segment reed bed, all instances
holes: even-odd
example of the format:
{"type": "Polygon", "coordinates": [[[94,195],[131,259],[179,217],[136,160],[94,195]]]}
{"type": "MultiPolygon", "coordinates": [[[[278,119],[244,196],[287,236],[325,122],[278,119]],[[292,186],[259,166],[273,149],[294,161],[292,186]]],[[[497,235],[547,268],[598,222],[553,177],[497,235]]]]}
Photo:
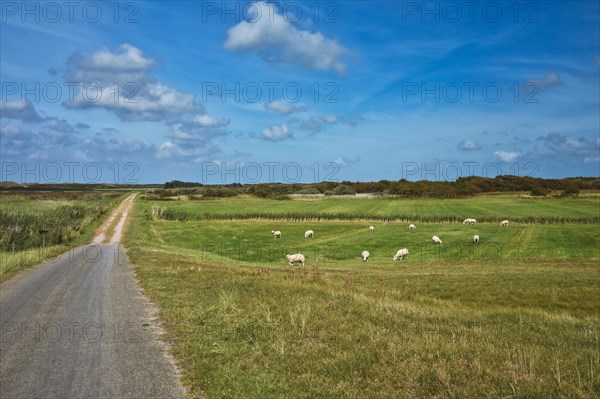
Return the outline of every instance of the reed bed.
{"type": "MultiPolygon", "coordinates": [[[[401,214],[383,215],[378,215],[362,213],[326,213],[292,212],[273,213],[269,212],[244,212],[218,213],[185,211],[163,207],[153,208],[150,218],[174,221],[228,220],[265,220],[298,222],[317,221],[370,221],[416,223],[462,223],[465,217],[456,215],[441,216],[437,215],[405,215],[401,214]]],[[[600,216],[578,216],[574,217],[556,216],[543,216],[511,217],[507,215],[502,217],[477,217],[477,223],[498,223],[505,218],[513,223],[528,224],[589,224],[600,223],[600,216]]]]}
{"type": "Polygon", "coordinates": [[[45,209],[35,206],[34,201],[24,200],[18,205],[13,204],[0,208],[0,251],[12,253],[25,250],[62,244],[66,243],[79,236],[84,228],[107,212],[114,203],[118,194],[107,195],[74,201],[60,201],[54,206],[45,209]]]}

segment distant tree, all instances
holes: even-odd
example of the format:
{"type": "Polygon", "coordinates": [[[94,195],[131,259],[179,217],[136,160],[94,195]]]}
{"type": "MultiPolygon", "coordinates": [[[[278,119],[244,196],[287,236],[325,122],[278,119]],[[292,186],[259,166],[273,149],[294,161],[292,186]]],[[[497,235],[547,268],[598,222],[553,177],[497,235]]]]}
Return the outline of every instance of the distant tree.
{"type": "Polygon", "coordinates": [[[167,182],[163,185],[165,189],[178,188],[186,188],[197,187],[201,187],[202,185],[201,183],[193,182],[185,182],[177,180],[172,180],[174,181],[167,182]]]}

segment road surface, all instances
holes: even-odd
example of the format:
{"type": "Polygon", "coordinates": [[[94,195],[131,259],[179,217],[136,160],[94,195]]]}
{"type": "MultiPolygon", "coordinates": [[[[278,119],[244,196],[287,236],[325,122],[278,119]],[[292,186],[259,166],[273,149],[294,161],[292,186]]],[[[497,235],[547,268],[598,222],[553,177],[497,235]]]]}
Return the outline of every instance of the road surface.
{"type": "MultiPolygon", "coordinates": [[[[118,242],[134,197],[128,197],[111,218],[119,221],[110,240],[97,237],[92,244],[77,248],[31,269],[0,285],[0,399],[41,398],[162,398],[184,398],[185,393],[179,382],[176,369],[166,354],[166,345],[159,338],[161,330],[156,321],[155,310],[141,293],[135,280],[132,266],[118,242]]],[[[99,234],[103,234],[108,230],[104,227],[99,234]]]]}

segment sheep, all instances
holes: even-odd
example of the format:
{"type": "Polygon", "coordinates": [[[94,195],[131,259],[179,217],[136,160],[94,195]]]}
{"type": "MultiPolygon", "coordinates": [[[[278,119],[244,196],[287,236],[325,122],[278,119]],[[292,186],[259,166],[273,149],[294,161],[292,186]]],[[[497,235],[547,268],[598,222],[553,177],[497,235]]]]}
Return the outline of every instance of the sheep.
{"type": "Polygon", "coordinates": [[[290,255],[289,253],[286,257],[290,266],[292,266],[293,263],[301,263],[304,267],[305,257],[303,254],[296,254],[290,255]]]}
{"type": "Polygon", "coordinates": [[[417,227],[413,224],[410,224],[409,226],[409,230],[414,231],[416,228],[417,227]]]}
{"type": "Polygon", "coordinates": [[[370,253],[366,250],[361,253],[361,256],[364,262],[368,261],[369,257],[370,257],[370,253]]]}
{"type": "Polygon", "coordinates": [[[373,233],[375,229],[375,227],[374,226],[370,226],[369,229],[370,233],[373,233]]]}
{"type": "Polygon", "coordinates": [[[508,220],[504,220],[502,221],[501,222],[500,227],[508,227],[509,223],[509,221],[508,220]]]}
{"type": "Polygon", "coordinates": [[[396,261],[398,259],[402,260],[409,255],[409,253],[408,249],[404,248],[398,250],[396,254],[393,256],[393,260],[396,261]]]}
{"type": "Polygon", "coordinates": [[[312,238],[314,234],[314,231],[312,230],[307,230],[304,235],[305,238],[312,238]]]}
{"type": "Polygon", "coordinates": [[[478,244],[480,239],[479,235],[474,235],[473,238],[473,242],[477,244],[477,242],[478,244]]]}
{"type": "Polygon", "coordinates": [[[437,245],[442,244],[442,240],[437,236],[434,235],[432,238],[432,243],[437,245]]]}
{"type": "Polygon", "coordinates": [[[274,238],[281,238],[281,231],[273,231],[272,229],[271,233],[274,238]]]}
{"type": "Polygon", "coordinates": [[[463,221],[463,224],[475,225],[476,223],[476,219],[472,218],[468,218],[463,221]]]}

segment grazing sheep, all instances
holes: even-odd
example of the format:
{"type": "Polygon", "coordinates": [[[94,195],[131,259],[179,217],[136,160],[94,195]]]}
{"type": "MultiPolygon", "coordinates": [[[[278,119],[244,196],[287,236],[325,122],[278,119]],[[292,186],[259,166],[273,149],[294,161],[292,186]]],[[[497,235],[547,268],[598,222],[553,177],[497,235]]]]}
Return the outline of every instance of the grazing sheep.
{"type": "Polygon", "coordinates": [[[509,221],[507,220],[502,220],[500,226],[503,227],[508,227],[509,223],[509,221]]]}
{"type": "Polygon", "coordinates": [[[413,224],[410,224],[409,226],[409,230],[414,231],[416,228],[417,227],[413,224]]]}
{"type": "Polygon", "coordinates": [[[305,257],[303,254],[296,254],[290,255],[289,253],[286,257],[290,266],[292,266],[293,263],[301,263],[304,267],[305,257]]]}
{"type": "Polygon", "coordinates": [[[473,242],[475,243],[479,243],[480,237],[478,235],[474,235],[473,238],[473,242]]]}
{"type": "Polygon", "coordinates": [[[281,231],[271,231],[271,235],[272,234],[274,238],[281,238],[281,231]]]}
{"type": "Polygon", "coordinates": [[[305,238],[312,238],[314,234],[314,231],[312,230],[307,230],[304,235],[305,238]]]}
{"type": "Polygon", "coordinates": [[[442,240],[437,236],[434,235],[432,238],[432,243],[438,245],[438,244],[442,244],[442,240]]]}
{"type": "Polygon", "coordinates": [[[409,253],[408,249],[404,248],[398,250],[396,254],[393,256],[393,260],[396,261],[398,259],[402,260],[409,255],[409,253]]]}
{"type": "Polygon", "coordinates": [[[463,224],[475,225],[476,223],[476,219],[472,218],[468,218],[463,221],[463,224]]]}
{"type": "Polygon", "coordinates": [[[375,229],[375,227],[374,226],[370,226],[369,229],[370,233],[373,233],[375,229]]]}
{"type": "Polygon", "coordinates": [[[370,257],[370,253],[366,250],[362,252],[361,255],[362,258],[364,262],[368,261],[369,257],[370,257]]]}

